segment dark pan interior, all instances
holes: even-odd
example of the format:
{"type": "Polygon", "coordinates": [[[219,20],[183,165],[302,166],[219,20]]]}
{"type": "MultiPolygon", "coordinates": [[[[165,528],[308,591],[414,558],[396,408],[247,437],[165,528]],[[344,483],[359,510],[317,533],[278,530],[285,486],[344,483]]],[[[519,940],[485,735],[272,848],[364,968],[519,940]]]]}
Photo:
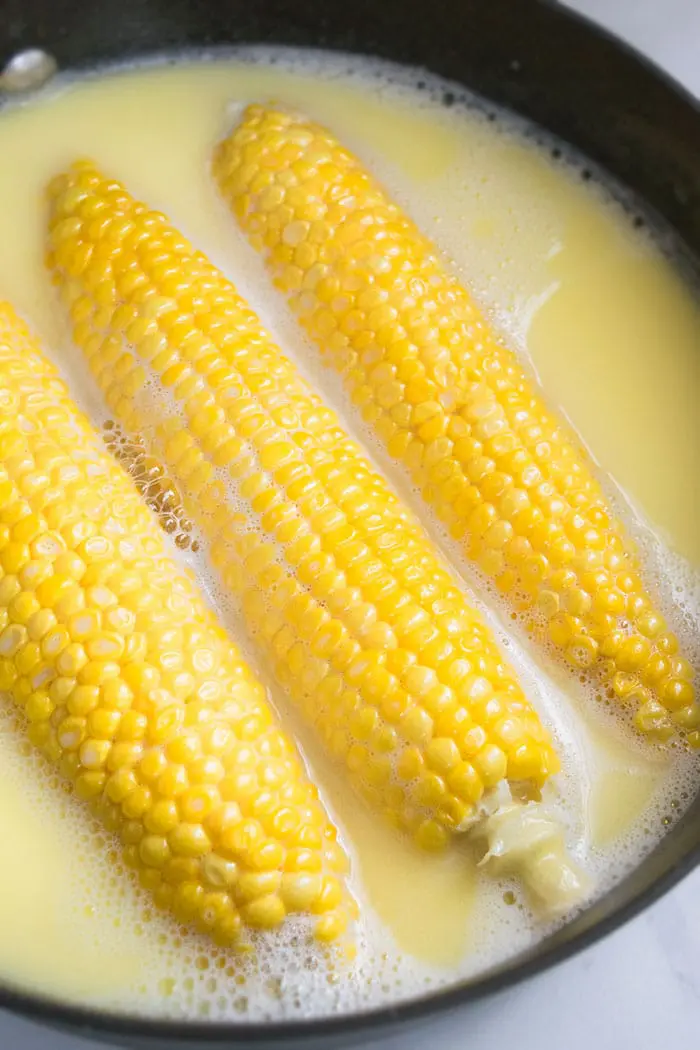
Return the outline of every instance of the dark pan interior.
{"type": "MultiPolygon", "coordinates": [[[[379,56],[429,68],[526,117],[564,139],[608,171],[669,224],[693,257],[700,257],[700,109],[688,95],[628,49],[559,6],[537,0],[435,0],[422,4],[407,4],[405,0],[179,0],[0,0],[0,66],[20,49],[39,46],[55,56],[61,69],[82,67],[171,49],[266,42],[331,48],[379,56]]],[[[562,931],[486,976],[422,1000],[358,1017],[271,1026],[187,1025],[124,1019],[70,1007],[0,988],[0,1005],[64,1029],[127,1046],[167,1048],[249,1044],[338,1046],[458,1006],[541,970],[596,940],[650,903],[700,861],[700,797],[651,855],[610,893],[562,931]]],[[[21,163],[21,158],[3,158],[3,162],[21,163]]]]}

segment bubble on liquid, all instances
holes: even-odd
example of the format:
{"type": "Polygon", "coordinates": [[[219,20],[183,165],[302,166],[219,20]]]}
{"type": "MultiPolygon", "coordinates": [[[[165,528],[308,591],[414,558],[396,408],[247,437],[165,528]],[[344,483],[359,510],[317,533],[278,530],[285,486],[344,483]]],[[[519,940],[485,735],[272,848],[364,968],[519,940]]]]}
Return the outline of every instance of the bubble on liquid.
{"type": "Polygon", "coordinates": [[[28,49],[18,53],[11,58],[0,72],[0,91],[5,91],[20,95],[41,88],[53,78],[58,68],[55,58],[41,49],[28,49]]]}
{"type": "Polygon", "coordinates": [[[140,434],[125,434],[113,419],[103,422],[103,439],[108,450],[113,454],[133,480],[141,496],[155,515],[164,531],[172,538],[178,550],[197,552],[200,548],[200,542],[194,534],[193,524],[184,511],[183,500],[177,486],[169,476],[167,470],[152,454],[140,434]]]}

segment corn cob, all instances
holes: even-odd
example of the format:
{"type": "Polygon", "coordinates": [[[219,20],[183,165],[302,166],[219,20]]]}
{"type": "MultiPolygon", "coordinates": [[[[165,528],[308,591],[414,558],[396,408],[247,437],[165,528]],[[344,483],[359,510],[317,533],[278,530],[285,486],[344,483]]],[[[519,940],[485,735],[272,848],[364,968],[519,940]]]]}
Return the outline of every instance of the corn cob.
{"type": "Polygon", "coordinates": [[[73,322],[73,334],[117,419],[130,435],[139,434],[181,489],[187,511],[199,525],[227,587],[239,598],[248,625],[280,680],[334,757],[344,764],[369,803],[426,848],[438,848],[475,821],[486,796],[499,785],[523,781],[534,790],[559,766],[551,741],[479,616],[469,608],[416,523],[362,456],[330,410],[312,393],[226,278],[167,223],[89,165],[82,164],[51,185],[49,263],[73,322]]]}
{"type": "Polygon", "coordinates": [[[28,720],[28,737],[73,785],[74,791],[123,843],[125,859],[160,906],[226,945],[236,943],[247,928],[278,928],[290,912],[313,915],[317,937],[328,941],[339,935],[353,906],[344,886],[345,859],[328,820],[291,744],[275,724],[264,691],[194,588],[168,555],[161,531],[122,470],[111,461],[55,371],[9,306],[0,302],[0,692],[9,694],[28,720]]]}
{"type": "Polygon", "coordinates": [[[285,294],[304,328],[343,377],[352,398],[391,456],[406,468],[428,502],[481,571],[520,612],[527,612],[530,629],[543,636],[576,668],[633,709],[636,728],[666,740],[680,728],[691,745],[700,748],[700,711],[692,683],[693,672],[644,587],[636,553],[605,499],[584,451],[545,405],[514,354],[496,340],[471,296],[444,267],[434,246],[330,132],[298,115],[251,105],[239,125],[215,152],[214,171],[220,188],[254,247],[263,253],[276,286],[285,294]]]}

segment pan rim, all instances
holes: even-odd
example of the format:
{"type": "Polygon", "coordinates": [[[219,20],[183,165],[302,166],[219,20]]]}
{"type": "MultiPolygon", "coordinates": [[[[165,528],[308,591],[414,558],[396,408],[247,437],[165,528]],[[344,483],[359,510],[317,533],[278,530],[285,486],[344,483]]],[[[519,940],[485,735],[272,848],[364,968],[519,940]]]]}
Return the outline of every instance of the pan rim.
{"type": "MultiPolygon", "coordinates": [[[[240,1046],[357,1036],[373,1031],[379,1033],[411,1023],[435,1019],[541,974],[588,949],[635,918],[668,893],[700,865],[700,844],[691,847],[677,862],[627,902],[565,943],[551,945],[536,956],[506,960],[498,970],[414,998],[360,1012],[314,1018],[265,1022],[192,1021],[157,1018],[112,1011],[100,1007],[66,1003],[39,992],[26,991],[0,981],[0,1009],[24,1019],[88,1039],[92,1038],[110,1044],[140,1040],[158,1045],[240,1046]]],[[[658,83],[665,85],[682,105],[691,110],[700,125],[700,100],[665,70],[621,38],[575,10],[564,6],[555,0],[536,0],[552,17],[571,24],[590,39],[607,41],[658,83]]],[[[136,57],[133,64],[149,64],[163,57],[165,52],[150,51],[136,57]]],[[[208,50],[214,54],[225,49],[213,46],[205,49],[195,47],[178,49],[183,57],[208,50]]],[[[130,60],[105,62],[104,67],[116,72],[130,60]]]]}
{"type": "Polygon", "coordinates": [[[358,1013],[308,1019],[268,1022],[205,1022],[151,1018],[112,1012],[103,1009],[63,1003],[37,994],[0,986],[0,1008],[35,1023],[43,1023],[53,1028],[83,1037],[114,1041],[138,1039],[162,1043],[204,1045],[213,1047],[231,1045],[255,1045],[359,1035],[373,1030],[380,1031],[439,1017],[547,972],[556,965],[585,951],[641,914],[700,866],[700,849],[699,845],[651,885],[613,913],[570,941],[553,947],[534,958],[508,966],[507,962],[499,971],[416,998],[358,1013]]]}

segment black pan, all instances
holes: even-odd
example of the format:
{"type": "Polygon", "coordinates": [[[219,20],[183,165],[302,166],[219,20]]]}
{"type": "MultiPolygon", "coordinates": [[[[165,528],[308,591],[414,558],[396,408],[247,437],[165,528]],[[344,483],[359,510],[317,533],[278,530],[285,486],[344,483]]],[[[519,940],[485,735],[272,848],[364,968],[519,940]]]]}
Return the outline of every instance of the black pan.
{"type": "MultiPolygon", "coordinates": [[[[0,0],[0,67],[21,49],[41,47],[55,57],[61,69],[84,68],[170,49],[261,42],[322,47],[368,54],[429,68],[514,111],[565,140],[617,179],[672,230],[692,258],[700,258],[700,109],[691,97],[625,46],[559,6],[534,0],[255,0],[0,0]]],[[[333,1047],[362,1042],[456,1008],[467,1013],[471,1002],[541,971],[595,942],[657,899],[700,862],[700,796],[650,856],[608,894],[560,932],[488,974],[417,1000],[359,1015],[315,1021],[258,1025],[164,1022],[114,1016],[101,1011],[74,1007],[0,986],[0,1006],[51,1026],[126,1047],[176,1050],[239,1045],[333,1047]]],[[[21,157],[3,157],[2,162],[21,164],[21,157]]]]}

